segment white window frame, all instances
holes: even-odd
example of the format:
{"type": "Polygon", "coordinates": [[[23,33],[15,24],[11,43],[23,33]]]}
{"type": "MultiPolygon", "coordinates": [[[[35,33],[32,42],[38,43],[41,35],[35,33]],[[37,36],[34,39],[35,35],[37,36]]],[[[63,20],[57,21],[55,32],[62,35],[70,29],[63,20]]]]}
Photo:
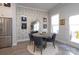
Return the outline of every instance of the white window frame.
{"type": "Polygon", "coordinates": [[[59,33],[59,14],[55,14],[55,15],[51,16],[51,33],[59,33]],[[58,26],[58,29],[56,31],[54,30],[54,26],[58,26]],[[57,19],[57,21],[55,21],[55,17],[57,19]],[[53,22],[53,19],[54,19],[54,22],[53,22]],[[54,18],[53,18],[54,17],[54,18]],[[56,23],[57,22],[57,23],[56,23]]]}

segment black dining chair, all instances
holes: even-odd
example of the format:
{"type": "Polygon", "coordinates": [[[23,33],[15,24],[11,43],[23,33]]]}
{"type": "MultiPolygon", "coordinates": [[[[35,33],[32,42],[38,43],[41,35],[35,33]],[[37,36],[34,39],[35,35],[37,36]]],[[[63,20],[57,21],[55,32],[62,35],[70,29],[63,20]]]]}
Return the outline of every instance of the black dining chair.
{"type": "Polygon", "coordinates": [[[33,36],[31,33],[29,33],[30,43],[34,41],[33,36]]]}
{"type": "Polygon", "coordinates": [[[41,37],[37,37],[33,36],[34,40],[34,53],[35,51],[35,47],[39,48],[41,52],[42,55],[42,49],[44,48],[45,49],[46,48],[46,44],[44,40],[43,42],[43,39],[41,37]]]}
{"type": "Polygon", "coordinates": [[[53,37],[50,37],[46,38],[47,43],[48,42],[52,42],[52,43],[55,49],[55,42],[56,34],[55,33],[51,36],[53,37]]]}
{"type": "Polygon", "coordinates": [[[39,32],[37,31],[31,31],[32,34],[37,33],[39,32]]]}

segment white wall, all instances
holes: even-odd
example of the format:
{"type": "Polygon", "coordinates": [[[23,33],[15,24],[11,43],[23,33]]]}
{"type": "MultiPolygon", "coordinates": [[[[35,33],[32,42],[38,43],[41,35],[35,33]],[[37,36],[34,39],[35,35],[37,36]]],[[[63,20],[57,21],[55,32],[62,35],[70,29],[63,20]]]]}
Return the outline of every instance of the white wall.
{"type": "MultiPolygon", "coordinates": [[[[0,17],[11,17],[12,19],[12,31],[13,35],[12,40],[12,44],[13,46],[17,45],[17,42],[22,41],[26,41],[28,38],[28,34],[30,31],[30,25],[32,21],[38,20],[40,23],[40,31],[43,31],[43,17],[44,17],[48,18],[48,14],[46,10],[43,10],[32,8],[20,6],[16,6],[16,4],[12,3],[10,8],[8,7],[0,6],[0,17]],[[27,16],[27,30],[22,30],[21,27],[21,21],[20,16],[22,15],[27,16]]],[[[48,28],[47,26],[47,30],[48,32],[48,28]]],[[[47,22],[48,24],[48,21],[47,22]]]]}
{"type": "MultiPolygon", "coordinates": [[[[79,48],[79,45],[70,41],[69,30],[69,17],[73,15],[79,15],[79,4],[77,3],[69,3],[71,4],[65,3],[67,4],[60,4],[55,7],[49,11],[49,17],[51,17],[51,16],[56,14],[59,13],[60,15],[60,19],[64,18],[65,20],[65,25],[64,26],[60,26],[59,29],[59,34],[57,36],[57,40],[65,43],[73,46],[79,48]]],[[[50,25],[49,24],[49,26],[50,26],[50,25]]],[[[49,28],[49,30],[50,30],[50,29],[49,28]]]]}
{"type": "MultiPolygon", "coordinates": [[[[30,28],[31,22],[32,22],[36,20],[38,20],[40,23],[40,32],[43,31],[43,17],[44,17],[48,18],[48,14],[46,10],[41,10],[33,8],[25,7],[21,6],[17,6],[16,9],[16,19],[17,17],[16,22],[17,26],[16,24],[17,28],[17,41],[19,42],[20,41],[24,41],[28,40],[28,33],[30,32],[31,26],[30,28]],[[22,24],[21,19],[21,15],[27,16],[27,29],[23,30],[21,28],[21,22],[22,24]]],[[[48,32],[48,27],[47,30],[48,32]]],[[[48,23],[48,22],[47,21],[47,23],[48,23]]]]}
{"type": "Polygon", "coordinates": [[[11,17],[12,19],[12,29],[13,27],[12,33],[13,35],[12,40],[12,44],[13,46],[17,44],[16,37],[16,5],[12,3],[11,6],[12,7],[8,7],[0,6],[0,17],[11,17]]]}

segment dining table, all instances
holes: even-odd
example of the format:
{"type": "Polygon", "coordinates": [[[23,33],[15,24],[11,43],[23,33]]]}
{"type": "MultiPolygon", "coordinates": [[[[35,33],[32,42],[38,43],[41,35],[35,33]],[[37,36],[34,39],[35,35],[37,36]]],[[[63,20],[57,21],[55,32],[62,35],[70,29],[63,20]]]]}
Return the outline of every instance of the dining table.
{"type": "Polygon", "coordinates": [[[47,47],[47,38],[51,35],[48,33],[34,33],[33,36],[38,37],[44,38],[42,39],[44,40],[46,45],[44,46],[47,47]]]}
{"type": "Polygon", "coordinates": [[[34,33],[33,36],[45,38],[47,38],[51,35],[48,33],[34,33]]]}

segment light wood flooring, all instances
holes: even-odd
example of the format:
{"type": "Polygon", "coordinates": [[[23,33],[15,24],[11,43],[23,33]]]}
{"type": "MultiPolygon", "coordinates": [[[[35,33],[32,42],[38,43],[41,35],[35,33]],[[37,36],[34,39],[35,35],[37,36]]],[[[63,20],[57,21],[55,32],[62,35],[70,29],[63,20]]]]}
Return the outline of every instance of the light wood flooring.
{"type": "Polygon", "coordinates": [[[13,47],[4,48],[0,49],[0,55],[30,55],[32,54],[28,52],[27,49],[27,44],[30,44],[27,42],[21,42],[23,43],[18,43],[18,45],[13,47]]]}
{"type": "MultiPolygon", "coordinates": [[[[25,41],[27,42],[18,43],[18,45],[13,47],[4,48],[0,49],[0,55],[32,55],[29,51],[28,53],[27,46],[29,43],[29,41],[25,41]]],[[[59,42],[56,42],[56,45],[58,46],[59,52],[55,55],[79,55],[79,49],[74,48],[59,42]]]]}

